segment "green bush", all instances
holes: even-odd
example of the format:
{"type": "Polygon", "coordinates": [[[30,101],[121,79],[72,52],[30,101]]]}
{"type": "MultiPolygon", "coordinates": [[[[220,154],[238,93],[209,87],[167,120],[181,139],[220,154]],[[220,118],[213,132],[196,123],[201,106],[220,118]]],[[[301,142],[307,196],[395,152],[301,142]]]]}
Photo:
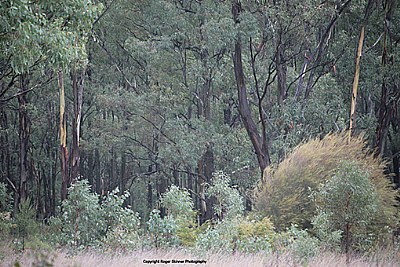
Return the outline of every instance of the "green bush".
{"type": "Polygon", "coordinates": [[[297,225],[292,225],[284,232],[276,234],[272,243],[273,245],[273,249],[278,253],[289,253],[294,256],[295,262],[301,262],[306,263],[309,259],[318,255],[321,250],[320,247],[320,243],[318,239],[310,235],[307,230],[302,229],[298,229],[297,225]]]}
{"type": "Polygon", "coordinates": [[[244,204],[243,199],[240,195],[239,191],[234,187],[230,186],[231,181],[230,177],[222,172],[216,172],[213,176],[211,184],[206,190],[206,194],[211,197],[215,197],[217,201],[213,208],[216,215],[221,219],[225,219],[229,220],[233,219],[238,216],[242,216],[244,209],[244,204]]]}
{"type": "Polygon", "coordinates": [[[125,193],[121,196],[118,196],[118,190],[115,190],[107,195],[101,204],[99,202],[99,196],[95,193],[91,193],[90,186],[86,180],[81,180],[73,184],[68,190],[68,198],[62,202],[61,209],[61,214],[57,217],[50,218],[50,240],[55,243],[73,248],[84,248],[88,246],[102,246],[110,247],[117,249],[131,248],[136,246],[138,242],[138,234],[139,220],[138,215],[128,208],[123,208],[122,204],[129,194],[125,193]]]}
{"type": "MultiPolygon", "coordinates": [[[[347,252],[350,246],[355,245],[355,241],[352,236],[357,233],[358,238],[364,245],[370,238],[370,230],[368,226],[371,222],[378,214],[379,201],[377,192],[369,178],[369,173],[360,169],[354,161],[343,161],[339,166],[334,176],[319,186],[314,196],[319,213],[317,216],[322,217],[326,220],[323,227],[325,231],[330,232],[340,231],[343,235],[343,246],[347,252]]],[[[320,219],[314,221],[316,228],[319,228],[320,219]]],[[[325,232],[322,236],[328,236],[325,232]]]]}
{"type": "Polygon", "coordinates": [[[396,215],[397,211],[395,207],[397,192],[393,189],[385,172],[385,163],[382,159],[374,157],[373,151],[366,149],[367,145],[362,135],[353,137],[349,141],[347,133],[329,134],[321,140],[317,138],[299,146],[282,162],[275,168],[267,168],[264,172],[264,177],[255,191],[255,207],[261,213],[270,217],[277,230],[283,230],[295,223],[303,228],[311,228],[311,221],[316,212],[316,205],[309,196],[311,191],[316,189],[320,183],[324,183],[332,177],[343,160],[353,160],[359,168],[368,171],[370,180],[378,195],[378,207],[381,216],[375,216],[371,222],[371,230],[377,233],[381,233],[383,229],[395,229],[397,222],[396,215]]]}
{"type": "Polygon", "coordinates": [[[28,197],[27,199],[23,201],[19,204],[18,211],[15,216],[16,235],[21,243],[23,249],[25,249],[25,242],[28,237],[33,237],[39,233],[40,226],[36,220],[36,213],[35,209],[31,206],[31,201],[28,197]]]}
{"type": "Polygon", "coordinates": [[[230,252],[240,250],[245,252],[260,251],[269,247],[268,238],[264,236],[269,234],[273,231],[273,227],[267,219],[257,223],[256,221],[250,222],[243,218],[244,205],[243,200],[236,188],[230,185],[230,177],[222,172],[218,172],[214,174],[211,185],[206,190],[207,195],[215,197],[217,204],[213,207],[215,213],[220,219],[213,225],[208,226],[206,230],[198,235],[195,246],[196,249],[204,252],[208,251],[215,252],[230,252]]]}
{"type": "Polygon", "coordinates": [[[180,244],[177,234],[178,226],[175,220],[172,216],[166,216],[165,218],[161,218],[159,210],[153,210],[150,214],[149,219],[147,223],[147,228],[150,240],[149,246],[157,248],[164,247],[171,247],[176,246],[180,244]]]}
{"type": "Polygon", "coordinates": [[[194,204],[192,199],[189,193],[186,189],[179,188],[172,184],[168,191],[164,193],[160,200],[161,204],[166,210],[168,215],[174,218],[179,227],[190,227],[195,224],[196,216],[196,212],[192,209],[194,209],[194,204]]]}
{"type": "Polygon", "coordinates": [[[205,232],[200,233],[196,241],[195,248],[195,252],[206,253],[233,252],[237,247],[236,241],[239,233],[238,228],[239,222],[237,219],[220,221],[219,221],[214,225],[207,228],[205,232]]]}
{"type": "Polygon", "coordinates": [[[196,212],[192,209],[194,209],[194,204],[192,199],[189,193],[186,189],[179,188],[175,185],[171,185],[169,189],[162,197],[160,201],[162,205],[166,208],[168,215],[172,217],[177,225],[176,235],[182,245],[187,246],[193,246],[199,233],[201,230],[196,224],[196,212]]]}
{"type": "Polygon", "coordinates": [[[104,219],[101,215],[98,195],[90,192],[90,186],[86,180],[84,180],[75,182],[68,190],[68,198],[62,202],[61,209],[62,212],[59,217],[51,219],[51,224],[54,230],[53,235],[53,240],[60,244],[78,248],[90,245],[94,245],[101,237],[102,232],[104,232],[106,227],[104,219]]]}
{"type": "Polygon", "coordinates": [[[129,196],[129,191],[119,196],[119,189],[117,188],[104,197],[103,201],[100,207],[100,211],[105,223],[105,236],[102,241],[101,245],[111,249],[122,249],[124,250],[137,248],[140,244],[139,232],[140,224],[140,219],[137,213],[136,213],[129,207],[123,207],[123,203],[129,196]]]}
{"type": "Polygon", "coordinates": [[[13,199],[12,196],[7,190],[6,184],[0,182],[0,238],[1,240],[5,240],[10,237],[9,236],[11,232],[12,228],[12,222],[11,218],[12,204],[13,199]]]}
{"type": "Polygon", "coordinates": [[[238,231],[237,250],[248,253],[255,253],[261,251],[267,252],[271,251],[272,247],[271,242],[274,238],[275,234],[274,227],[272,223],[268,217],[258,218],[250,218],[254,216],[248,216],[241,220],[238,226],[238,231]]]}

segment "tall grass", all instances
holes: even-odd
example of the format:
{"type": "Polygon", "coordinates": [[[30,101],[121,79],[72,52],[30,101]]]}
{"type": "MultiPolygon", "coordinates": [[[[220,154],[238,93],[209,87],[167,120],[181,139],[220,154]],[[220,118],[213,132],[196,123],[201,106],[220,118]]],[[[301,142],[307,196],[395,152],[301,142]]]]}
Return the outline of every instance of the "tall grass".
{"type": "MultiPolygon", "coordinates": [[[[220,253],[207,255],[203,257],[199,257],[187,252],[180,250],[170,250],[166,251],[158,250],[149,250],[147,251],[135,251],[120,253],[113,252],[107,253],[101,253],[94,251],[89,251],[81,252],[75,255],[70,255],[65,252],[61,251],[50,253],[42,253],[35,251],[26,251],[21,254],[8,253],[2,260],[0,266],[15,266],[16,261],[21,266],[58,266],[62,267],[71,266],[93,267],[154,266],[177,266],[181,267],[186,266],[229,267],[233,266],[248,267],[268,266],[284,267],[288,266],[331,267],[352,266],[359,267],[376,266],[389,267],[400,266],[399,255],[392,252],[383,251],[370,257],[365,257],[353,256],[349,264],[346,264],[346,255],[330,253],[323,253],[305,262],[289,253],[285,254],[274,254],[270,255],[256,254],[226,254],[220,253]],[[207,263],[173,263],[172,260],[203,260],[207,263]],[[145,262],[158,259],[159,263],[147,263],[145,262]]],[[[3,248],[2,254],[7,251],[3,248]]]]}

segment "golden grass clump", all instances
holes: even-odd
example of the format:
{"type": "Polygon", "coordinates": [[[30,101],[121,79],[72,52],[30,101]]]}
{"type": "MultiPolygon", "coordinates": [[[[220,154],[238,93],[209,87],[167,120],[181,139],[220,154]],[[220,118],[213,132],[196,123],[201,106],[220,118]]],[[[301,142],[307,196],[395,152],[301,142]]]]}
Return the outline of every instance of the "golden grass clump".
{"type": "Polygon", "coordinates": [[[256,209],[261,213],[270,217],[277,230],[283,230],[292,224],[296,224],[302,227],[308,227],[315,212],[315,207],[313,200],[309,197],[311,190],[316,189],[318,185],[333,176],[341,161],[348,160],[355,161],[360,168],[368,171],[370,180],[375,187],[379,198],[379,214],[374,218],[372,228],[383,229],[392,229],[396,223],[396,199],[397,193],[393,188],[385,172],[387,163],[379,157],[374,157],[373,151],[368,148],[363,135],[354,136],[349,141],[347,132],[329,134],[321,140],[317,138],[296,147],[292,153],[274,169],[269,167],[265,169],[263,178],[255,190],[254,199],[256,209]]]}

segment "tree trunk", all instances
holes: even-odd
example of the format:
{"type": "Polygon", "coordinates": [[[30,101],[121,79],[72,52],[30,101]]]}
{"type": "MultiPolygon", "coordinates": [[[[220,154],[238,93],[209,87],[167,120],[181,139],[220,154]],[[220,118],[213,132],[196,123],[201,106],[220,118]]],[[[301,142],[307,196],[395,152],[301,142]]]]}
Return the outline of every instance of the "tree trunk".
{"type": "MultiPolygon", "coordinates": [[[[27,109],[27,93],[24,93],[18,96],[19,110],[18,109],[19,115],[19,169],[20,177],[19,190],[19,194],[18,203],[15,203],[17,208],[20,202],[25,201],[28,195],[27,189],[28,171],[28,151],[30,128],[30,122],[28,118],[27,109]]],[[[26,74],[20,76],[20,91],[23,92],[28,90],[28,79],[26,74]]]]}
{"type": "MultiPolygon", "coordinates": [[[[390,107],[387,102],[389,92],[388,91],[388,87],[387,78],[383,76],[382,81],[381,94],[379,107],[378,114],[378,124],[376,130],[376,140],[377,154],[383,155],[384,150],[385,146],[385,143],[389,128],[389,124],[391,119],[391,115],[392,111],[390,107]]],[[[385,24],[383,36],[382,61],[381,63],[384,68],[388,64],[387,37],[387,31],[388,31],[386,23],[385,24]]],[[[385,15],[385,20],[387,19],[385,15]]]]}
{"type": "Polygon", "coordinates": [[[286,83],[287,77],[287,67],[286,65],[284,53],[285,53],[285,48],[280,35],[279,40],[279,41],[277,45],[276,65],[277,77],[278,100],[278,105],[282,105],[283,101],[286,97],[286,93],[287,87],[286,83]]]}
{"type": "Polygon", "coordinates": [[[360,71],[360,61],[362,52],[364,37],[364,26],[362,26],[358,43],[358,46],[356,58],[356,65],[354,78],[352,90],[351,107],[350,115],[349,134],[349,140],[350,140],[354,125],[355,116],[356,102],[357,96],[358,86],[360,71]]]}
{"type": "Polygon", "coordinates": [[[95,182],[95,192],[100,195],[102,194],[101,183],[102,178],[101,175],[101,164],[100,153],[98,148],[95,148],[94,155],[94,161],[93,170],[95,182]]]}
{"type": "MultiPolygon", "coordinates": [[[[207,144],[207,148],[206,152],[203,156],[202,163],[203,161],[203,171],[205,179],[207,184],[211,183],[212,176],[215,170],[214,161],[214,156],[212,144],[207,144]]],[[[216,201],[215,197],[208,197],[205,199],[206,209],[203,217],[204,221],[214,218],[214,213],[212,207],[215,205],[216,201]]]]}
{"type": "Polygon", "coordinates": [[[80,164],[80,146],[79,148],[80,140],[80,132],[82,112],[83,95],[84,85],[84,73],[83,69],[78,75],[76,68],[71,73],[73,94],[74,116],[72,128],[72,137],[71,160],[71,172],[70,181],[73,182],[79,178],[80,164]]]}
{"type": "MultiPolygon", "coordinates": [[[[256,154],[260,170],[262,176],[264,169],[270,165],[270,158],[268,148],[267,140],[263,140],[260,135],[256,125],[253,119],[247,96],[245,80],[243,67],[242,62],[242,49],[241,40],[239,36],[235,44],[235,48],[233,56],[234,69],[238,95],[239,103],[239,111],[244,125],[251,141],[256,154]]],[[[241,11],[240,2],[237,0],[232,0],[232,11],[234,20],[237,24],[238,22],[239,15],[241,11]]]]}
{"type": "Polygon", "coordinates": [[[125,190],[125,184],[127,180],[128,175],[127,172],[127,167],[126,156],[125,152],[122,152],[121,155],[121,172],[119,178],[120,176],[119,184],[119,188],[121,192],[124,192],[125,190]]]}
{"type": "Polygon", "coordinates": [[[70,184],[68,173],[68,160],[67,139],[66,123],[65,102],[65,94],[63,77],[63,73],[61,69],[58,72],[58,82],[60,98],[60,157],[61,179],[61,201],[67,199],[67,189],[70,184]]]}

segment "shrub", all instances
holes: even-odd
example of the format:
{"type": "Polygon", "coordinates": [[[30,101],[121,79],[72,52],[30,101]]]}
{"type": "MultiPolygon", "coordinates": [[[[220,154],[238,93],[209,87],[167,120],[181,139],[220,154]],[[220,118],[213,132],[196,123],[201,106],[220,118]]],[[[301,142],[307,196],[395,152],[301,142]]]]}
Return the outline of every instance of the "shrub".
{"type": "Polygon", "coordinates": [[[6,184],[0,182],[0,212],[10,212],[12,209],[12,203],[13,199],[12,194],[8,192],[6,184]]]}
{"type": "Polygon", "coordinates": [[[136,213],[129,207],[123,207],[123,203],[129,196],[129,191],[119,196],[119,189],[117,188],[104,197],[100,209],[102,216],[105,221],[106,232],[102,242],[103,246],[113,249],[134,249],[138,247],[140,243],[138,230],[140,226],[140,219],[137,213],[136,213]]]}
{"type": "Polygon", "coordinates": [[[275,234],[274,227],[272,223],[268,217],[258,218],[251,218],[254,217],[250,215],[245,218],[241,220],[238,226],[238,231],[237,250],[248,253],[255,253],[261,251],[267,252],[271,251],[272,247],[271,243],[274,238],[275,234]]]}
{"type": "Polygon", "coordinates": [[[2,240],[6,240],[9,236],[10,233],[12,229],[11,213],[12,209],[12,200],[13,200],[12,196],[7,190],[6,184],[0,182],[0,239],[2,240]]]}
{"type": "Polygon", "coordinates": [[[175,220],[172,216],[166,216],[165,218],[161,218],[160,211],[155,209],[150,214],[149,219],[147,223],[148,231],[150,239],[150,246],[158,248],[163,247],[170,247],[175,246],[180,244],[179,240],[176,235],[178,227],[175,220]]]}
{"type": "Polygon", "coordinates": [[[278,254],[287,253],[293,255],[295,262],[301,262],[304,264],[310,259],[318,255],[321,250],[320,247],[320,243],[318,239],[310,235],[307,230],[302,229],[298,229],[297,225],[291,225],[286,231],[276,234],[272,243],[273,244],[273,248],[278,254]]]}
{"type": "Polygon", "coordinates": [[[238,226],[239,222],[238,219],[219,221],[213,226],[208,226],[207,230],[199,235],[196,241],[195,248],[195,252],[206,253],[232,252],[236,249],[237,245],[236,243],[238,235],[238,226]]]}
{"type": "Polygon", "coordinates": [[[374,156],[371,150],[366,148],[366,143],[362,135],[353,137],[349,141],[346,133],[329,134],[322,139],[315,139],[299,146],[282,162],[275,169],[267,168],[264,172],[264,177],[256,189],[254,202],[257,210],[263,214],[270,217],[275,226],[279,231],[293,224],[297,224],[303,227],[310,227],[312,219],[316,212],[315,204],[309,196],[311,190],[315,190],[320,183],[324,183],[333,176],[342,160],[354,160],[355,164],[361,169],[368,171],[370,180],[378,195],[378,207],[381,216],[376,216],[372,219],[370,229],[380,234],[381,229],[393,229],[397,222],[395,205],[397,192],[393,190],[389,181],[385,175],[385,162],[374,156]]]}
{"type": "Polygon", "coordinates": [[[85,179],[74,183],[68,190],[68,198],[62,202],[61,208],[62,212],[60,217],[51,219],[51,223],[54,230],[53,240],[56,240],[58,243],[63,244],[77,248],[95,244],[101,237],[101,232],[105,230],[105,221],[101,215],[98,195],[90,192],[90,185],[85,179]]]}
{"type": "Polygon", "coordinates": [[[36,215],[36,210],[32,207],[31,202],[29,198],[25,199],[27,200],[22,201],[19,205],[17,214],[15,216],[15,223],[17,227],[16,229],[17,231],[17,235],[20,240],[22,243],[22,249],[26,248],[25,247],[25,240],[27,237],[36,235],[39,231],[39,225],[35,219],[36,215]]]}
{"type": "Polygon", "coordinates": [[[196,215],[193,209],[194,205],[193,200],[192,200],[188,191],[184,189],[182,189],[172,184],[168,191],[164,193],[160,201],[162,205],[166,208],[168,215],[170,215],[176,219],[179,224],[179,221],[181,225],[186,225],[192,223],[196,215]]]}
{"type": "Polygon", "coordinates": [[[214,212],[220,219],[213,225],[208,227],[206,231],[199,234],[195,246],[196,250],[216,252],[230,252],[238,250],[245,252],[254,252],[262,250],[266,250],[270,247],[268,237],[268,235],[272,235],[273,227],[268,218],[264,218],[261,220],[249,220],[249,217],[243,218],[244,205],[243,200],[236,187],[230,186],[230,177],[222,172],[218,172],[214,174],[211,185],[207,188],[206,193],[210,196],[215,197],[217,203],[214,207],[214,212]]]}
{"type": "Polygon", "coordinates": [[[215,197],[217,201],[213,208],[216,215],[221,219],[233,219],[238,216],[242,216],[244,209],[244,205],[243,200],[237,188],[230,186],[230,177],[222,172],[216,172],[213,176],[211,185],[206,189],[206,194],[211,197],[215,197]]]}
{"type": "Polygon", "coordinates": [[[189,193],[186,189],[179,188],[175,185],[171,185],[169,189],[162,197],[160,203],[166,208],[168,215],[172,217],[177,225],[176,235],[182,245],[187,246],[193,246],[200,230],[196,225],[196,212],[192,209],[194,209],[194,204],[192,199],[189,193]]]}
{"type": "Polygon", "coordinates": [[[139,224],[139,220],[138,215],[128,208],[121,207],[124,201],[128,196],[128,192],[119,197],[117,189],[107,195],[101,205],[99,202],[99,196],[95,193],[91,193],[90,186],[87,180],[82,180],[74,183],[68,190],[68,198],[62,202],[60,216],[54,217],[50,219],[51,241],[58,244],[80,249],[89,246],[96,246],[103,245],[107,247],[118,248],[122,249],[135,247],[138,241],[138,235],[137,231],[139,224]]]}
{"type": "Polygon", "coordinates": [[[355,242],[352,238],[353,233],[357,233],[361,237],[361,240],[368,240],[369,232],[367,227],[373,218],[377,216],[378,200],[377,192],[369,179],[369,174],[358,167],[354,161],[344,161],[339,166],[334,176],[319,186],[315,195],[316,204],[320,213],[323,212],[327,224],[326,231],[332,232],[340,230],[343,234],[343,242],[346,252],[348,252],[350,245],[355,242]]]}

